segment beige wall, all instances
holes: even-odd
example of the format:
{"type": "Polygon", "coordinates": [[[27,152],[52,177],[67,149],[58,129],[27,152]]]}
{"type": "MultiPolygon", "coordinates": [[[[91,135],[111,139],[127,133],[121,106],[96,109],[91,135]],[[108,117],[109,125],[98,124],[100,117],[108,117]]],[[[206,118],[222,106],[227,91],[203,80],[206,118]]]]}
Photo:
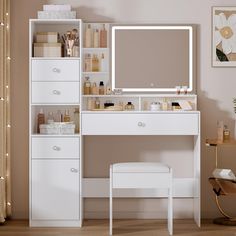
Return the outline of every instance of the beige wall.
{"type": "MultiPolygon", "coordinates": [[[[202,115],[202,189],[202,209],[203,217],[212,217],[218,214],[217,210],[213,201],[213,195],[207,179],[214,167],[214,150],[205,147],[204,143],[205,137],[214,137],[216,133],[216,120],[224,120],[232,131],[234,127],[232,103],[232,98],[236,96],[235,91],[236,83],[235,74],[236,68],[211,68],[211,6],[228,6],[232,5],[232,0],[211,0],[207,1],[185,0],[144,0],[89,0],[75,0],[65,1],[53,0],[47,1],[11,0],[12,40],[12,93],[12,144],[13,218],[28,218],[28,212],[28,18],[36,18],[36,11],[42,8],[43,2],[56,3],[69,3],[78,10],[78,17],[88,21],[128,22],[133,23],[175,23],[198,24],[197,56],[197,90],[199,105],[202,115]]],[[[96,139],[91,137],[86,139],[86,162],[90,164],[90,168],[85,169],[87,176],[95,175],[104,176],[104,166],[97,166],[95,174],[93,167],[103,159],[106,167],[112,162],[103,157],[106,146],[112,147],[112,140],[120,144],[121,139],[117,138],[111,139],[106,138],[96,139]],[[94,156],[91,150],[91,145],[100,155],[94,156]],[[103,145],[104,141],[108,146],[103,145]]],[[[163,139],[147,137],[143,139],[137,137],[133,139],[127,137],[123,139],[124,143],[119,146],[127,150],[135,148],[134,144],[138,143],[142,153],[140,159],[145,160],[150,159],[154,160],[158,150],[155,146],[157,142],[174,144],[173,139],[163,139]]],[[[163,206],[160,201],[156,204],[153,200],[120,201],[119,210],[134,211],[137,207],[141,211],[145,211],[147,216],[157,215],[158,206],[163,206]]],[[[222,158],[219,164],[223,167],[231,167],[236,173],[235,148],[219,150],[222,158]]],[[[176,175],[184,174],[189,174],[185,167],[192,161],[188,159],[189,140],[182,139],[178,146],[183,146],[183,143],[188,143],[187,148],[176,175]]],[[[104,212],[103,207],[107,207],[107,203],[103,200],[88,200],[86,204],[86,210],[92,214],[94,210],[104,212]]],[[[174,153],[166,151],[163,158],[171,163],[178,163],[180,156],[179,152],[174,153]]],[[[185,216],[181,201],[177,199],[175,209],[179,217],[185,216]]],[[[227,204],[232,206],[230,211],[235,213],[236,207],[230,199],[227,204]]],[[[119,155],[111,153],[113,160],[119,159],[119,155]]],[[[126,151],[121,154],[125,160],[126,151]]],[[[186,206],[191,206],[192,202],[188,201],[186,206]]],[[[137,152],[132,152],[130,156],[135,156],[137,152]]]]}

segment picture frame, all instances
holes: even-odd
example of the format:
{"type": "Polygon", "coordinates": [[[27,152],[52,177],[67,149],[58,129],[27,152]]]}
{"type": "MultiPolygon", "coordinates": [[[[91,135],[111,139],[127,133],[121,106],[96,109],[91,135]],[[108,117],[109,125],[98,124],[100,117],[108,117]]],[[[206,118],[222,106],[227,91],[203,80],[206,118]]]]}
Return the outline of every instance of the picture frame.
{"type": "Polygon", "coordinates": [[[225,7],[221,6],[219,7],[212,7],[212,67],[236,67],[236,7],[225,7]]]}

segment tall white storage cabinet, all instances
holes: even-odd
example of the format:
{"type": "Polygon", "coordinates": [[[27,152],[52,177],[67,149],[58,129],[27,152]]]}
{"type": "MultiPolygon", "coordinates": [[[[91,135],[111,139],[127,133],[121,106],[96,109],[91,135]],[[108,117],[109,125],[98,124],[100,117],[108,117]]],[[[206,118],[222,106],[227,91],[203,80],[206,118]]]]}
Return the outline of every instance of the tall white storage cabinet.
{"type": "Polygon", "coordinates": [[[61,35],[76,28],[81,40],[82,36],[81,20],[42,20],[34,19],[30,21],[30,74],[30,78],[29,82],[30,92],[29,100],[30,106],[30,133],[29,137],[30,151],[30,226],[38,226],[75,227],[81,226],[81,220],[82,216],[81,185],[81,147],[82,142],[80,133],[70,134],[41,134],[37,133],[37,116],[42,108],[47,121],[48,112],[55,114],[60,111],[62,113],[68,110],[72,121],[75,108],[81,109],[80,101],[81,101],[80,81],[81,75],[81,57],[79,52],[79,57],[34,57],[33,46],[37,32],[57,32],[61,35]]]}

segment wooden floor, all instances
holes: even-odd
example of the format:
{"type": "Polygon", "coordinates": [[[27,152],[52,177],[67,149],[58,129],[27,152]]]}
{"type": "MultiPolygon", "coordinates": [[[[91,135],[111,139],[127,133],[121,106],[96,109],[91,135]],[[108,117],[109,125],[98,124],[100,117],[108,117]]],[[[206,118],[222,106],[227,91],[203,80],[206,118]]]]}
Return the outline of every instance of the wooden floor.
{"type": "MultiPolygon", "coordinates": [[[[88,220],[84,221],[84,225],[81,229],[75,228],[28,228],[28,221],[15,221],[11,220],[0,226],[0,236],[108,236],[108,220],[88,220]]],[[[168,236],[166,221],[154,220],[114,220],[114,235],[121,236],[168,236]]],[[[212,221],[204,221],[201,228],[199,229],[192,220],[174,220],[174,235],[185,236],[236,236],[236,226],[225,226],[215,225],[210,222],[212,221]]]]}

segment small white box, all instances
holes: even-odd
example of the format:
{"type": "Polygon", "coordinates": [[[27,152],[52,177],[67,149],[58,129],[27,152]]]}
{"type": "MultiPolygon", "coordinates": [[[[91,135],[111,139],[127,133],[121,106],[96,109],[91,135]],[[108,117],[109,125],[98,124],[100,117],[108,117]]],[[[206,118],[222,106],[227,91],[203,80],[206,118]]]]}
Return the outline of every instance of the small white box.
{"type": "Polygon", "coordinates": [[[38,19],[76,19],[76,11],[38,11],[38,19]]]}
{"type": "Polygon", "coordinates": [[[58,41],[58,32],[37,32],[36,35],[36,43],[57,43],[58,41]]]}
{"type": "Polygon", "coordinates": [[[62,56],[61,53],[62,50],[61,43],[34,43],[34,57],[60,57],[62,56]]]}
{"type": "Polygon", "coordinates": [[[71,11],[71,5],[65,4],[52,4],[48,5],[43,5],[43,11],[71,11]]]}

